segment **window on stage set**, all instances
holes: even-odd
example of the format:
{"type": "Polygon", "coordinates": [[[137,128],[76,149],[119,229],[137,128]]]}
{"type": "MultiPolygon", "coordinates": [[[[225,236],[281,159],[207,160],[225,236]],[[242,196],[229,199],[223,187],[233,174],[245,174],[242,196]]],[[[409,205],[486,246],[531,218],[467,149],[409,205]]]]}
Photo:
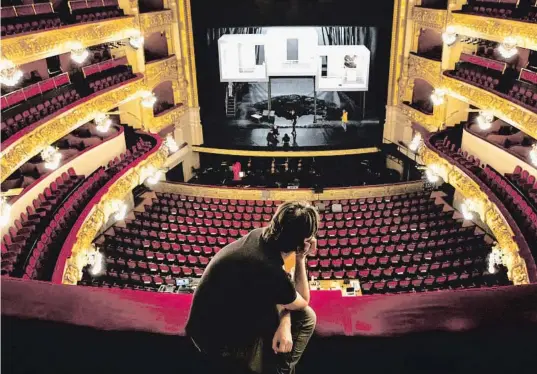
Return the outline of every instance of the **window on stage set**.
{"type": "Polygon", "coordinates": [[[245,72],[251,72],[255,70],[256,61],[255,58],[256,57],[251,48],[251,45],[246,45],[241,43],[238,45],[239,57],[239,71],[244,73],[245,72]]]}
{"type": "Polygon", "coordinates": [[[298,39],[294,38],[290,39],[287,39],[287,60],[290,61],[298,61],[298,39]]]}
{"type": "Polygon", "coordinates": [[[265,62],[265,46],[263,45],[255,45],[255,51],[256,65],[263,65],[265,62]]]}
{"type": "Polygon", "coordinates": [[[321,77],[326,78],[328,75],[328,56],[324,55],[326,56],[320,56],[321,60],[321,77]]]}

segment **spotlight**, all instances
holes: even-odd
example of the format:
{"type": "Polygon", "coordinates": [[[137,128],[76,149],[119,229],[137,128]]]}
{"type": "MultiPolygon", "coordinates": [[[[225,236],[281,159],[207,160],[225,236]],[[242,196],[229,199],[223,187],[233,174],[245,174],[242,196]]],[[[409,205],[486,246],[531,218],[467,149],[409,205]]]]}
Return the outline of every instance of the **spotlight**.
{"type": "Polygon", "coordinates": [[[152,108],[156,102],[158,100],[157,99],[153,92],[149,91],[143,91],[141,94],[142,99],[141,103],[143,107],[150,108],[152,108]]]}
{"type": "Polygon", "coordinates": [[[138,49],[142,47],[144,43],[144,39],[142,35],[137,31],[136,30],[136,34],[129,37],[129,43],[133,49],[138,49]]]}
{"type": "Polygon", "coordinates": [[[497,49],[501,56],[508,59],[512,57],[518,53],[517,45],[516,43],[516,39],[513,37],[506,37],[503,42],[499,45],[497,49]]]}
{"type": "Polygon", "coordinates": [[[164,143],[165,145],[168,149],[169,154],[171,154],[176,152],[180,149],[179,148],[175,140],[172,136],[171,134],[168,134],[165,139],[164,143]]]}
{"type": "Polygon", "coordinates": [[[409,149],[413,152],[416,152],[419,148],[422,142],[422,137],[421,133],[417,132],[414,136],[409,145],[409,149]]]}
{"type": "Polygon", "coordinates": [[[14,86],[18,84],[23,75],[23,73],[12,61],[8,60],[0,60],[0,84],[5,85],[10,87],[14,86]]]}
{"type": "Polygon", "coordinates": [[[45,162],[45,167],[48,169],[53,170],[57,169],[60,163],[62,156],[61,152],[60,154],[57,147],[48,146],[40,153],[41,157],[45,162]]]}
{"type": "Polygon", "coordinates": [[[444,43],[448,46],[450,46],[456,42],[457,40],[457,34],[455,33],[455,29],[453,26],[449,26],[445,29],[447,30],[443,33],[442,34],[442,39],[444,43]]]}
{"type": "Polygon", "coordinates": [[[435,106],[441,105],[444,103],[445,91],[441,89],[435,89],[431,95],[431,97],[430,95],[431,100],[435,106]]]}
{"type": "Polygon", "coordinates": [[[103,133],[107,133],[112,123],[112,121],[107,114],[101,113],[100,113],[95,117],[94,121],[96,125],[96,129],[100,132],[103,133]]]}
{"type": "Polygon", "coordinates": [[[534,143],[532,146],[532,148],[529,154],[530,162],[531,160],[532,165],[537,166],[537,143],[534,143]]]}
{"type": "Polygon", "coordinates": [[[76,63],[81,64],[88,58],[89,54],[89,53],[88,49],[84,48],[82,44],[78,42],[73,42],[71,45],[71,59],[76,62],[76,63]]]}
{"type": "Polygon", "coordinates": [[[7,225],[10,217],[11,209],[11,205],[7,202],[7,198],[4,196],[0,196],[0,227],[3,227],[7,225]]]}
{"type": "Polygon", "coordinates": [[[476,121],[478,125],[481,130],[488,130],[491,126],[492,123],[494,119],[494,117],[492,113],[488,111],[482,111],[478,112],[480,113],[478,117],[477,116],[476,121]]]}

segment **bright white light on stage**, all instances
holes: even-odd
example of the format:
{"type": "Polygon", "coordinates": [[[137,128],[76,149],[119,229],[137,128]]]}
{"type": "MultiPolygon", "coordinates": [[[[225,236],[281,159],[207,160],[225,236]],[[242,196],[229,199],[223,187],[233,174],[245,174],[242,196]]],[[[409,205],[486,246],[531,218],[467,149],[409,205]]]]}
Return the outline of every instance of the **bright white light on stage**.
{"type": "Polygon", "coordinates": [[[457,35],[455,32],[455,28],[452,26],[448,26],[445,32],[443,33],[442,34],[442,39],[444,43],[448,46],[450,46],[456,42],[457,40],[457,35]]]}
{"type": "Polygon", "coordinates": [[[505,58],[510,58],[517,54],[518,52],[516,40],[514,37],[506,37],[503,42],[499,45],[497,49],[501,56],[505,58]]]}
{"type": "Polygon", "coordinates": [[[474,201],[469,199],[465,199],[461,205],[460,208],[462,214],[464,219],[467,220],[472,220],[474,219],[475,205],[474,201]]]}
{"type": "Polygon", "coordinates": [[[90,255],[89,256],[89,261],[88,261],[91,266],[90,269],[90,274],[94,276],[98,276],[99,275],[103,272],[104,268],[104,257],[101,252],[97,251],[90,255]]]}
{"type": "Polygon", "coordinates": [[[1,196],[0,199],[0,227],[2,227],[6,226],[9,220],[11,211],[11,205],[7,202],[7,198],[5,196],[1,196]]]}
{"type": "Polygon", "coordinates": [[[529,156],[531,163],[535,166],[537,166],[537,143],[534,143],[532,146],[532,148],[529,154],[529,156]]]}
{"type": "Polygon", "coordinates": [[[52,146],[48,146],[40,153],[41,157],[45,162],[45,168],[50,169],[48,170],[53,170],[57,169],[60,163],[62,156],[62,155],[58,150],[58,148],[52,146]]]}
{"type": "Polygon", "coordinates": [[[417,132],[414,136],[409,145],[409,149],[413,152],[416,152],[419,148],[422,142],[422,137],[421,133],[417,132]]]}
{"type": "Polygon", "coordinates": [[[445,95],[445,91],[441,89],[435,89],[431,95],[431,97],[430,95],[431,100],[435,106],[441,105],[444,103],[445,95]]]}

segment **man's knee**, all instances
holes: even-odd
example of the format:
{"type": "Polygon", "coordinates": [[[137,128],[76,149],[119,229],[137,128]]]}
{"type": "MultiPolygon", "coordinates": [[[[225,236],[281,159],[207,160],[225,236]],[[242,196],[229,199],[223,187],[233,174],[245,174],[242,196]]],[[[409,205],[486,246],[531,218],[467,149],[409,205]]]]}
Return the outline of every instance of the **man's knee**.
{"type": "Polygon", "coordinates": [[[304,329],[309,329],[313,330],[316,326],[317,318],[315,311],[311,307],[307,306],[307,307],[301,310],[296,310],[291,313],[292,322],[299,322],[304,329]]]}

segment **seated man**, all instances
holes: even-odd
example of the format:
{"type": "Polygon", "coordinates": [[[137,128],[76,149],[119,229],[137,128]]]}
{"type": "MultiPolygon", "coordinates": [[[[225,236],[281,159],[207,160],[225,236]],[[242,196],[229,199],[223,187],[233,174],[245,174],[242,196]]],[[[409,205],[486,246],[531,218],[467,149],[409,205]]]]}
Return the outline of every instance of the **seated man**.
{"type": "Polygon", "coordinates": [[[305,349],[314,330],[316,319],[315,314],[309,306],[310,295],[305,263],[307,254],[316,250],[316,235],[318,228],[319,216],[315,208],[306,203],[288,202],[281,205],[266,228],[255,229],[239,240],[223,248],[208,265],[195,292],[186,330],[195,345],[207,361],[209,369],[217,373],[294,373],[296,365],[305,349]],[[296,253],[294,285],[283,268],[284,259],[292,253],[296,253]]]}

